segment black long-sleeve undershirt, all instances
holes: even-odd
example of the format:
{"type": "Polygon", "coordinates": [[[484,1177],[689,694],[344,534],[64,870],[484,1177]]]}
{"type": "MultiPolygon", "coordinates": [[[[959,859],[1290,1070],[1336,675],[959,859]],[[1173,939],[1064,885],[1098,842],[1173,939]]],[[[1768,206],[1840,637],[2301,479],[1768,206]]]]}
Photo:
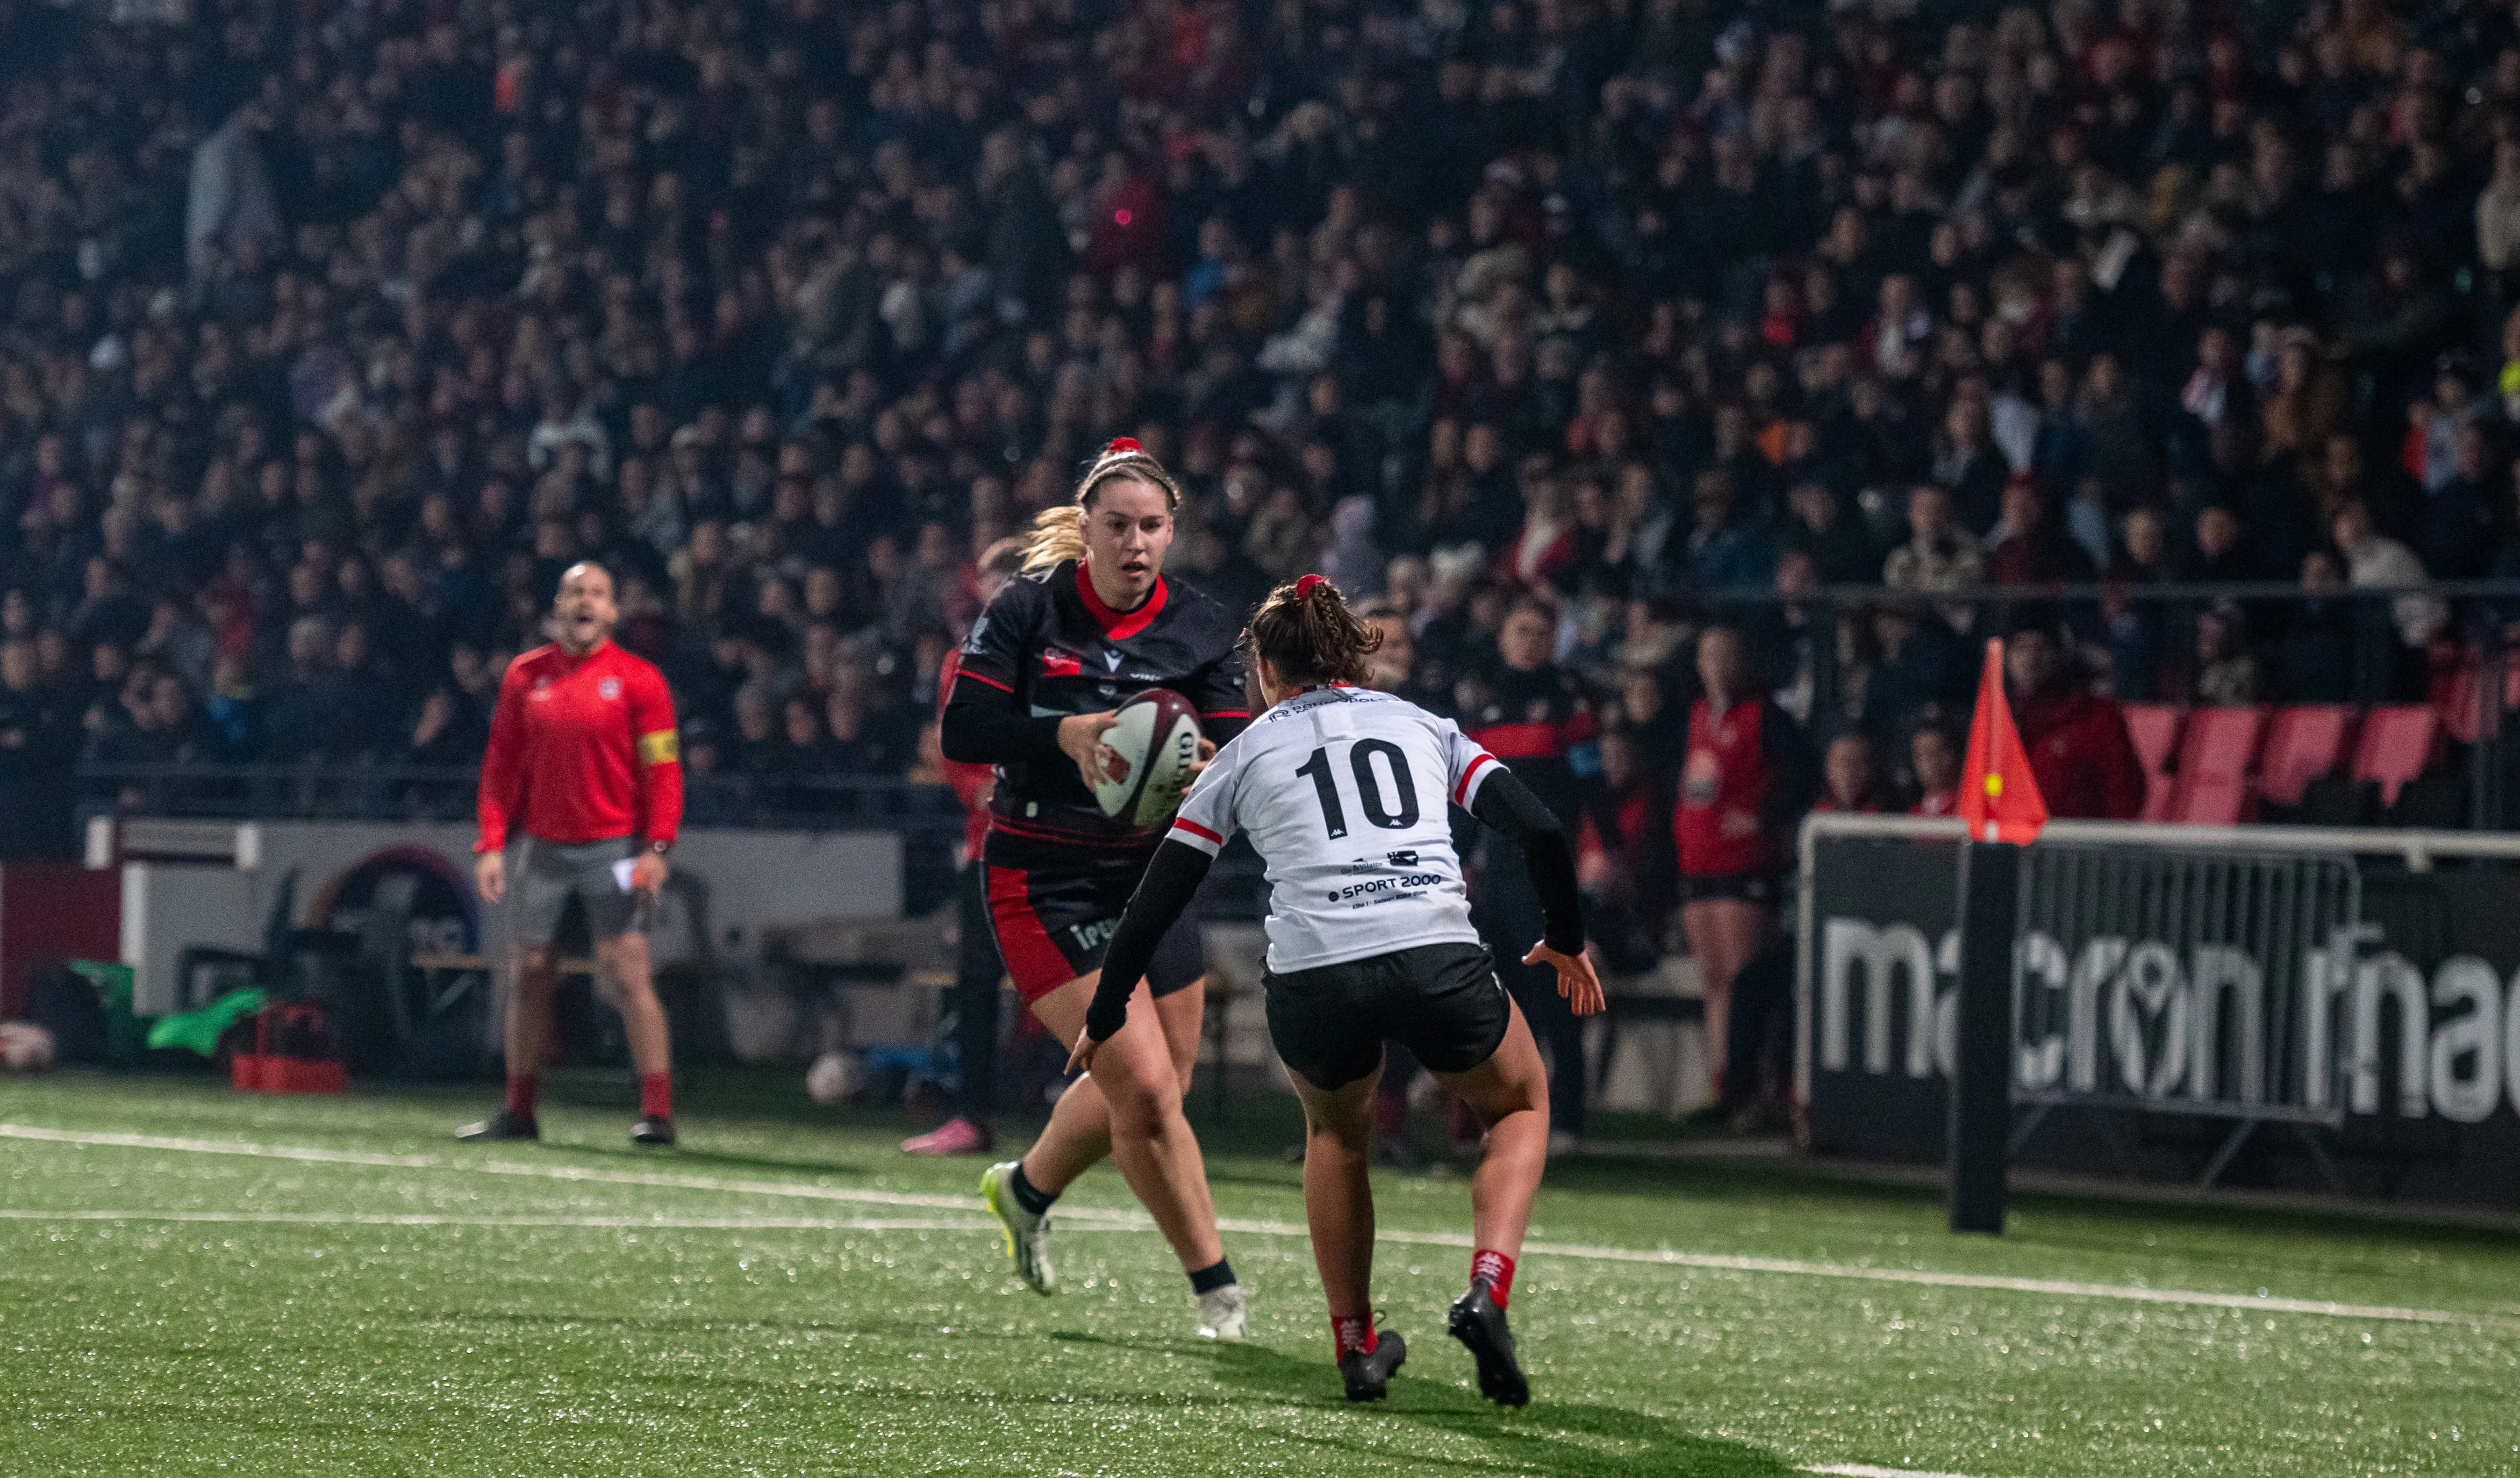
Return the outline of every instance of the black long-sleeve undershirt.
{"type": "Polygon", "coordinates": [[[1061,715],[1034,717],[1021,712],[1004,692],[976,682],[957,684],[940,721],[939,743],[946,758],[959,763],[995,764],[1058,761],[1066,757],[1058,740],[1061,715]]]}
{"type": "MultiPolygon", "coordinates": [[[[1128,1003],[1161,940],[1188,908],[1213,862],[1210,854],[1187,843],[1168,839],[1155,852],[1106,951],[1096,994],[1087,1013],[1087,1032],[1097,1042],[1109,1040],[1125,1021],[1128,1003]]],[[[1501,766],[1481,785],[1470,814],[1520,846],[1544,913],[1544,944],[1562,955],[1580,955],[1585,944],[1580,892],[1571,845],[1558,819],[1522,782],[1501,766]]]]}

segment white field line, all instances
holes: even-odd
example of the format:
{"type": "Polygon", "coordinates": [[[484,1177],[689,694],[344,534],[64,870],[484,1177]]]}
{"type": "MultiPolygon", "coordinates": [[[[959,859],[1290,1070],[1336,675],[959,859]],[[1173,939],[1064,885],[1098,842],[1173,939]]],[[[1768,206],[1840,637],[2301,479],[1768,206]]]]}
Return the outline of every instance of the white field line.
{"type": "MultiPolygon", "coordinates": [[[[815,1186],[794,1182],[758,1181],[493,1160],[449,1160],[428,1156],[105,1132],[74,1132],[0,1122],[0,1138],[83,1145],[262,1158],[310,1163],[440,1171],[449,1170],[558,1181],[766,1195],[877,1205],[971,1212],[975,1197],[815,1186]]],[[[1137,1212],[1102,1213],[1081,1207],[1070,1215],[1139,1217],[1137,1212]]]]}
{"type": "MultiPolygon", "coordinates": [[[[1534,1241],[1524,1247],[1527,1255],[1732,1273],[1831,1278],[1919,1286],[1960,1288],[2170,1306],[2247,1310],[2261,1313],[2520,1330],[2520,1319],[2493,1314],[2184,1290],[1705,1253],[1637,1249],[1534,1241]]],[[[630,1172],[488,1160],[441,1160],[432,1157],[103,1132],[74,1132],[0,1123],[0,1138],[74,1144],[409,1169],[453,1170],[574,1183],[626,1185],[969,1212],[974,1204],[970,1197],[823,1187],[792,1183],[630,1172]]],[[[1071,1231],[1144,1231],[1152,1225],[1143,1212],[1068,1206],[1059,1212],[1060,1223],[1071,1231]]],[[[1378,1229],[1376,1239],[1397,1244],[1471,1249],[1467,1234],[1378,1229]]],[[[1220,1230],[1243,1234],[1300,1237],[1310,1234],[1304,1225],[1281,1221],[1220,1218],[1220,1230]]]]}
{"type": "Polygon", "coordinates": [[[1803,1468],[1802,1472],[1830,1476],[1834,1478],[1960,1478],[1960,1475],[1933,1473],[1862,1464],[1833,1464],[1803,1468]]]}
{"type": "Polygon", "coordinates": [[[0,1209],[0,1222],[159,1223],[241,1225],[524,1229],[554,1228],[686,1231],[950,1232],[974,1232],[996,1230],[995,1222],[978,1218],[953,1219],[710,1218],[580,1215],[469,1216],[465,1215],[319,1212],[143,1211],[0,1209]]]}

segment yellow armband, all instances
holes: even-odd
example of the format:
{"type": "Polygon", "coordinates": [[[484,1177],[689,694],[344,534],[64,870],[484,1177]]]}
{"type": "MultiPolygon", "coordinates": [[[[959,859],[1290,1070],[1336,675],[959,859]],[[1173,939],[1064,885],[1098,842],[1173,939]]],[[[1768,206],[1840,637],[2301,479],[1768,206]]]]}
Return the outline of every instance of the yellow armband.
{"type": "Polygon", "coordinates": [[[669,729],[642,735],[638,740],[638,749],[642,764],[651,766],[679,761],[678,732],[669,729]]]}

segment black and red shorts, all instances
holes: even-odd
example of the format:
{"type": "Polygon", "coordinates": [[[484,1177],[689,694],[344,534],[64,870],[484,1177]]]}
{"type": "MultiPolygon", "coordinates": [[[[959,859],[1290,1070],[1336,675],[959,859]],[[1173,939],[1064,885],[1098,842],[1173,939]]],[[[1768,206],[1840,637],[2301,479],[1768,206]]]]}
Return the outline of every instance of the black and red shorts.
{"type": "MultiPolygon", "coordinates": [[[[1024,837],[992,829],[982,845],[990,915],[1004,963],[1027,1006],[1068,981],[1097,970],[1151,855],[1153,848],[1114,848],[1024,837]]],[[[1160,998],[1190,986],[1205,973],[1203,947],[1195,920],[1186,915],[1161,940],[1149,963],[1147,977],[1152,996],[1160,998]]]]}

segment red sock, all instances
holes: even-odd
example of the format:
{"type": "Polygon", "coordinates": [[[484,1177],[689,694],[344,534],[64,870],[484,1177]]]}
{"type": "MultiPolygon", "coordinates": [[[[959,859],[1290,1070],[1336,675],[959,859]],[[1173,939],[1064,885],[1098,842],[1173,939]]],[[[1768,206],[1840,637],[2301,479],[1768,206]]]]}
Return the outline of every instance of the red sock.
{"type": "Polygon", "coordinates": [[[1378,1338],[1371,1314],[1356,1316],[1331,1316],[1335,1347],[1334,1359],[1344,1359],[1350,1352],[1370,1354],[1376,1348],[1378,1338]]]}
{"type": "Polygon", "coordinates": [[[524,1118],[532,1118],[535,1113],[538,1079],[535,1074],[510,1074],[507,1078],[505,1109],[510,1114],[524,1118]]]}
{"type": "Polygon", "coordinates": [[[671,1078],[669,1072],[642,1073],[639,1077],[642,1117],[668,1118],[672,1117],[671,1100],[671,1078]]]}
{"type": "Polygon", "coordinates": [[[1515,1260],[1495,1250],[1480,1249],[1474,1255],[1470,1283],[1475,1286],[1483,1282],[1489,1286],[1493,1300],[1501,1311],[1508,1306],[1515,1269],[1515,1260]]]}

